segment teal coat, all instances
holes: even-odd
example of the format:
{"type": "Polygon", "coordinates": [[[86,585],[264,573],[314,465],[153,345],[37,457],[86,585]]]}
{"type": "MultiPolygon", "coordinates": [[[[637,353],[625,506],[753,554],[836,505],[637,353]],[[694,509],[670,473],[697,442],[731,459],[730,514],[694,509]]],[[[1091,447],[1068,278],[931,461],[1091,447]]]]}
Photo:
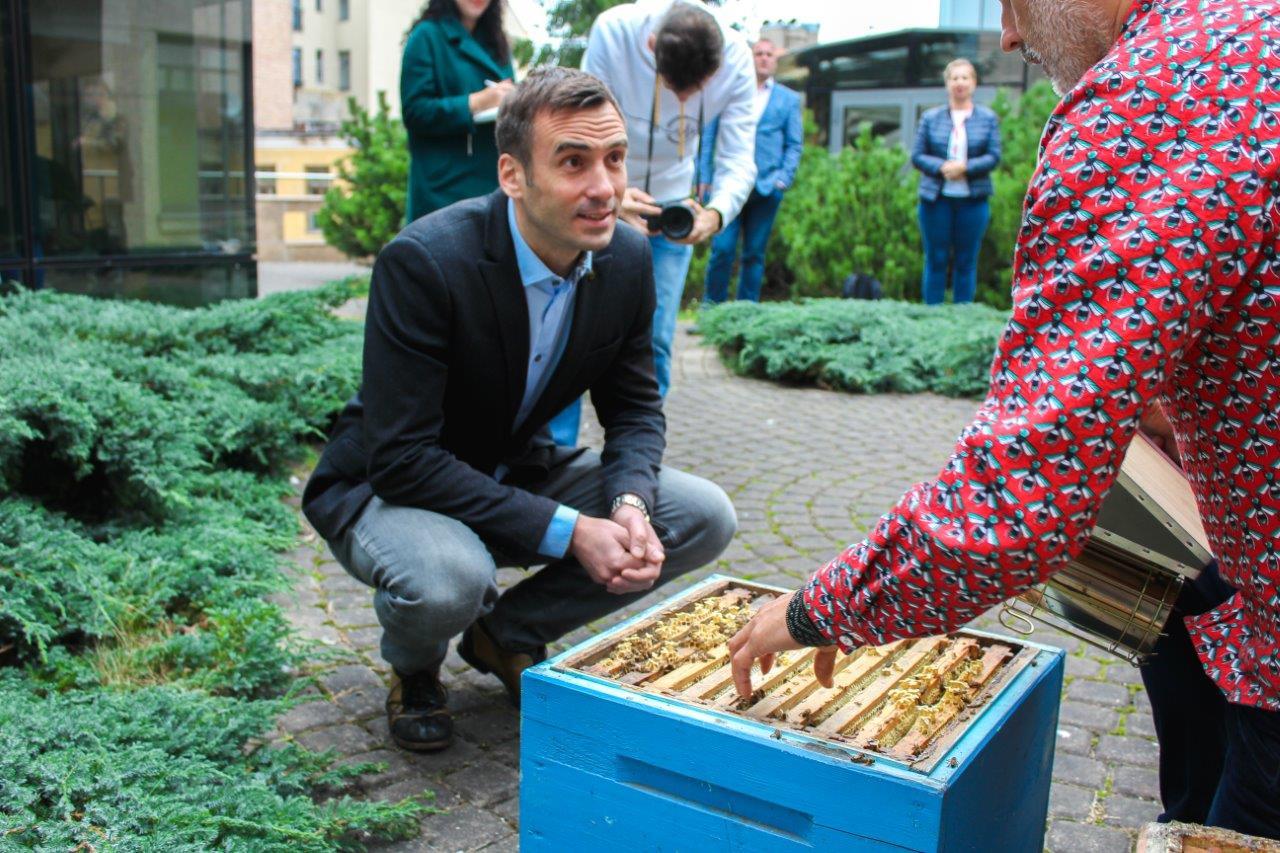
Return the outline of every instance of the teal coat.
{"type": "Polygon", "coordinates": [[[497,150],[493,123],[474,124],[468,105],[468,94],[484,88],[485,80],[499,80],[514,77],[510,62],[499,63],[454,17],[422,21],[412,30],[404,50],[400,82],[402,117],[407,130],[411,157],[407,207],[408,222],[462,199],[484,195],[497,188],[497,150]]]}

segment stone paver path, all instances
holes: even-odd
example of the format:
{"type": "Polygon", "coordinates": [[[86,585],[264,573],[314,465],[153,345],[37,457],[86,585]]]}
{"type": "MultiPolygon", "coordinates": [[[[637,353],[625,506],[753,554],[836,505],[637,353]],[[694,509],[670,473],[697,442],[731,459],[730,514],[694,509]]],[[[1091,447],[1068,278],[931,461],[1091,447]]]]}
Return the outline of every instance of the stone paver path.
{"type": "MultiPolygon", "coordinates": [[[[861,537],[908,485],[937,473],[957,434],[976,408],[973,403],[926,395],[856,396],[813,389],[791,388],[730,375],[712,352],[682,331],[679,335],[675,382],[667,403],[668,463],[711,479],[727,489],[738,511],[741,532],[717,564],[684,577],[629,609],[564,639],[561,649],[717,571],[794,588],[849,542],[861,537]]],[[[351,759],[386,762],[386,771],[359,779],[355,793],[392,801],[431,789],[441,813],[425,817],[419,839],[387,846],[391,850],[514,850],[518,848],[518,719],[495,678],[474,673],[452,651],[445,667],[459,737],[448,751],[430,756],[402,752],[389,743],[383,709],[387,668],[378,655],[379,631],[368,590],[342,570],[308,529],[294,555],[296,590],[283,599],[300,635],[333,646],[336,659],[316,661],[319,689],[280,720],[281,733],[313,749],[331,748],[351,759]]],[[[1156,750],[1147,704],[1135,669],[1077,641],[1040,629],[1035,639],[1068,649],[1067,682],[1061,708],[1046,849],[1076,853],[1130,850],[1138,828],[1157,814],[1156,750]]],[[[599,448],[602,433],[589,416],[583,442],[599,448]]],[[[519,569],[501,571],[504,586],[521,577],[519,569]]],[[[999,630],[989,615],[978,621],[980,627],[999,630]]]]}

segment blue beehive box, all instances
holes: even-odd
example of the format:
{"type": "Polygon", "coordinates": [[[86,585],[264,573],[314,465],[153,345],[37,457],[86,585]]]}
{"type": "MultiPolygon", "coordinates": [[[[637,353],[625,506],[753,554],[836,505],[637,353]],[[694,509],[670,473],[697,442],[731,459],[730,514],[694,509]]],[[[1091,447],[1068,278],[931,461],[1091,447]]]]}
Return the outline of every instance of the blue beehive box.
{"type": "MultiPolygon", "coordinates": [[[[624,683],[634,676],[601,675],[599,661],[622,641],[695,604],[727,592],[751,596],[782,591],[715,575],[682,594],[524,673],[522,687],[520,848],[527,851],[637,850],[650,851],[762,850],[1037,851],[1042,849],[1063,667],[1062,651],[969,630],[935,642],[972,644],[989,653],[1009,647],[996,673],[920,754],[896,754],[855,733],[832,734],[834,721],[895,714],[887,703],[863,709],[846,697],[822,726],[798,725],[796,711],[820,696],[774,695],[760,701],[794,711],[766,719],[735,708],[724,691],[718,700],[691,698],[697,687],[728,677],[713,670],[714,662],[687,665],[649,685],[624,683]]],[[[861,677],[851,663],[836,680],[866,685],[899,668],[872,662],[861,677]]],[[[912,651],[896,660],[904,666],[912,651]]]]}

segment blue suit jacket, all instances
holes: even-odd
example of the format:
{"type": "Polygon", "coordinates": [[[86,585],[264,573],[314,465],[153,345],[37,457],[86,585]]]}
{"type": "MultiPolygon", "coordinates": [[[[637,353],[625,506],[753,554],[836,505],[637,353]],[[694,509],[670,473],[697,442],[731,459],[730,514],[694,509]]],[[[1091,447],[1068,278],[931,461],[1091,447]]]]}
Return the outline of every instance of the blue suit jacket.
{"type": "MultiPolygon", "coordinates": [[[[800,96],[795,91],[775,82],[768,101],[759,121],[755,141],[755,161],[757,166],[756,193],[766,196],[790,187],[794,181],[803,148],[803,128],[800,96]]],[[[718,116],[704,128],[700,157],[700,182],[711,184],[714,178],[714,156],[719,120],[718,116]]]]}
{"type": "MultiPolygon", "coordinates": [[[[940,170],[948,155],[952,123],[949,107],[943,106],[928,110],[922,115],[913,146],[912,163],[921,173],[918,196],[929,201],[936,200],[944,183],[940,170]]],[[[989,197],[993,190],[990,173],[1000,163],[1001,145],[997,115],[987,107],[975,104],[971,115],[965,123],[967,143],[967,178],[971,198],[989,197]]]]}

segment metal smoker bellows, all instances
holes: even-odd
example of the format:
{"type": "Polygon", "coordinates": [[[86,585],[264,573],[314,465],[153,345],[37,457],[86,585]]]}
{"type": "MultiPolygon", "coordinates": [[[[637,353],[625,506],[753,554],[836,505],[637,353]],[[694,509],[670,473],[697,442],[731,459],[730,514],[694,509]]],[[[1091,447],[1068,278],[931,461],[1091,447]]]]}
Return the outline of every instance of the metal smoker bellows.
{"type": "Polygon", "coordinates": [[[1032,619],[1068,633],[1137,665],[1150,656],[1170,616],[1184,580],[1195,576],[1212,559],[1191,490],[1180,470],[1140,433],[1133,441],[1121,471],[1100,512],[1098,525],[1080,555],[1046,582],[1005,603],[999,619],[1009,629],[1028,636],[1034,631],[1032,619]]]}

